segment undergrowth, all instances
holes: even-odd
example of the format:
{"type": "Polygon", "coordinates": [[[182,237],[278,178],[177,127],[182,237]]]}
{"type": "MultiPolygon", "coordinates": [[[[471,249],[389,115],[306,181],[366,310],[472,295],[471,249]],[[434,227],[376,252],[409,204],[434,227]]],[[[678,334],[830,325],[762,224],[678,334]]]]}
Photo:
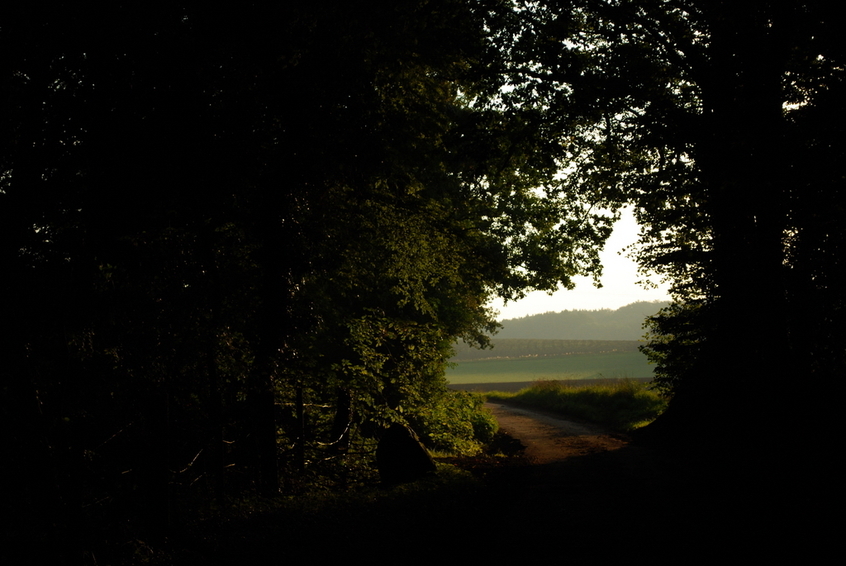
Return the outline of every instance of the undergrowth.
{"type": "Polygon", "coordinates": [[[215,556],[221,564],[250,563],[269,563],[265,558],[318,552],[326,558],[336,555],[361,554],[373,551],[372,545],[389,547],[395,544],[385,537],[399,529],[403,532],[424,531],[458,509],[471,511],[483,485],[472,474],[453,465],[438,463],[436,473],[415,482],[389,487],[373,485],[341,493],[325,491],[293,496],[246,502],[196,526],[195,544],[205,556],[215,556]]]}
{"type": "Polygon", "coordinates": [[[431,399],[429,403],[418,408],[408,416],[408,420],[428,449],[443,455],[470,456],[478,453],[493,440],[498,428],[498,424],[492,414],[483,407],[484,399],[480,394],[459,391],[447,390],[431,399]]]}
{"type": "Polygon", "coordinates": [[[587,386],[582,386],[560,381],[539,381],[515,393],[493,391],[486,394],[489,400],[509,401],[539,408],[609,426],[619,431],[628,432],[647,425],[666,409],[667,400],[654,391],[648,389],[647,384],[632,379],[623,379],[587,386]]]}
{"type": "MultiPolygon", "coordinates": [[[[403,415],[425,445],[438,459],[436,472],[418,481],[389,487],[380,483],[374,460],[377,438],[355,435],[346,453],[332,458],[326,450],[307,450],[305,470],[295,472],[287,451],[280,459],[281,490],[276,497],[257,496],[247,485],[241,495],[217,497],[212,493],[196,492],[192,498],[172,500],[167,524],[153,537],[138,527],[128,534],[117,533],[109,542],[95,544],[89,552],[90,563],[139,564],[170,566],[181,564],[265,563],[267,556],[285,555],[293,548],[318,548],[327,553],[327,539],[339,553],[344,548],[370,550],[370,538],[396,530],[399,517],[409,532],[427,527],[460,508],[471,514],[482,483],[477,479],[480,471],[499,464],[505,455],[491,456],[487,454],[496,444],[498,424],[492,414],[483,407],[484,399],[478,394],[448,390],[430,399],[428,403],[403,415]]],[[[385,548],[403,545],[391,542],[385,548]]]]}

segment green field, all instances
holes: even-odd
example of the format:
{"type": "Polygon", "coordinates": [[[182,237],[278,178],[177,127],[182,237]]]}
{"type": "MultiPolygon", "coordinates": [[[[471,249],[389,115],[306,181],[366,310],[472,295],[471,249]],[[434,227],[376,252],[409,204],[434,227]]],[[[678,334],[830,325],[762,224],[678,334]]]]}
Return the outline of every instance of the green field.
{"type": "Polygon", "coordinates": [[[447,370],[446,377],[450,384],[461,384],[513,382],[529,382],[543,380],[616,378],[630,377],[635,378],[653,377],[653,368],[641,352],[626,352],[587,354],[578,354],[549,357],[529,357],[488,359],[460,362],[454,367],[447,370]]]}

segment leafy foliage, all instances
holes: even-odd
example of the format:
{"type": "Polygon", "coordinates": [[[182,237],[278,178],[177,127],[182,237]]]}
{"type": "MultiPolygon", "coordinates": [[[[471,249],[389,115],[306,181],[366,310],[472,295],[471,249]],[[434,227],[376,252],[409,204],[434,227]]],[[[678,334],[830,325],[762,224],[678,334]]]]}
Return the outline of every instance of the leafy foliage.
{"type": "Polygon", "coordinates": [[[685,384],[695,379],[697,367],[704,354],[703,333],[701,322],[701,312],[706,307],[689,301],[688,303],[673,303],[648,319],[645,325],[647,342],[639,348],[655,366],[653,386],[664,394],[669,395],[684,388],[685,384]]]}
{"type": "Polygon", "coordinates": [[[428,405],[419,407],[410,418],[416,429],[423,431],[422,442],[433,449],[444,452],[463,455],[475,455],[486,445],[493,441],[494,436],[498,429],[498,424],[494,418],[483,406],[484,400],[481,395],[460,391],[444,391],[438,396],[430,399],[428,405]]]}
{"type": "Polygon", "coordinates": [[[429,2],[407,0],[390,8],[324,1],[292,6],[247,5],[229,13],[197,5],[139,8],[117,4],[101,10],[52,5],[42,10],[15,8],[4,21],[0,150],[0,258],[4,296],[17,298],[3,314],[8,340],[2,407],[16,455],[10,471],[21,488],[11,505],[25,510],[20,527],[75,550],[96,544],[84,535],[128,515],[149,541],[164,541],[190,501],[214,502],[249,490],[270,496],[317,476],[346,486],[368,460],[383,425],[411,421],[438,447],[473,451],[494,425],[471,399],[447,393],[442,370],[456,338],[482,345],[496,325],[485,305],[494,294],[513,300],[529,290],[570,286],[572,276],[598,270],[597,251],[609,232],[609,216],[587,212],[591,204],[557,184],[554,150],[533,110],[498,103],[502,53],[494,43],[514,14],[505,2],[429,2]]]}
{"type": "MultiPolygon", "coordinates": [[[[643,268],[667,276],[679,303],[653,321],[653,330],[680,334],[680,358],[691,355],[689,332],[701,333],[701,364],[732,351],[731,337],[739,319],[755,327],[749,365],[781,372],[785,369],[772,367],[776,343],[791,350],[793,359],[805,358],[814,347],[800,339],[810,311],[814,320],[825,320],[826,343],[837,334],[829,315],[817,310],[819,293],[835,293],[836,284],[798,291],[796,275],[813,271],[801,266],[798,233],[819,234],[817,252],[828,253],[840,248],[833,229],[816,230],[817,221],[828,227],[840,216],[839,195],[827,173],[810,165],[803,148],[823,144],[836,154],[842,145],[829,136],[840,127],[840,111],[829,96],[840,90],[842,51],[831,39],[841,22],[823,2],[787,6],[763,1],[740,6],[719,2],[604,2],[526,3],[519,36],[510,52],[514,86],[511,96],[530,101],[560,120],[549,125],[558,136],[571,135],[579,152],[562,157],[565,182],[611,200],[633,202],[643,229],[640,245],[633,252],[643,268]],[[829,217],[814,200],[823,193],[833,202],[829,217]],[[803,128],[806,119],[826,114],[832,122],[803,128]]],[[[825,280],[837,271],[834,260],[818,263],[825,280]]],[[[839,312],[840,299],[833,299],[834,311],[839,312]]]]}

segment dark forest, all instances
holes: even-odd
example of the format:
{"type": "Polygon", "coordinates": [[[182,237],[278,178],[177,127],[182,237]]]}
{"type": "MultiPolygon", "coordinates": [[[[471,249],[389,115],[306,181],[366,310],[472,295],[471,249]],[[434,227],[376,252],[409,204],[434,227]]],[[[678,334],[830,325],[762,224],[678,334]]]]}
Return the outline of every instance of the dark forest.
{"type": "MultiPolygon", "coordinates": [[[[443,370],[457,340],[484,347],[498,326],[486,305],[494,296],[514,301],[530,291],[572,287],[575,275],[602,276],[598,255],[620,207],[633,206],[643,230],[636,254],[642,269],[670,279],[674,302],[649,320],[647,354],[658,364],[656,375],[672,397],[668,411],[643,431],[642,442],[672,450],[682,437],[706,450],[727,426],[735,430],[726,460],[778,473],[771,481],[787,486],[827,467],[825,431],[834,427],[834,394],[797,402],[796,381],[833,391],[846,369],[846,233],[843,164],[846,159],[846,51],[843,13],[829,2],[656,0],[610,1],[403,0],[389,4],[316,0],[304,3],[242,3],[223,10],[206,3],[114,3],[94,9],[49,2],[4,9],[0,21],[0,318],[3,322],[0,413],[6,433],[4,514],[15,523],[4,535],[4,553],[21,540],[72,564],[88,552],[129,539],[166,540],[199,511],[239,498],[289,496],[313,489],[350,489],[371,476],[378,441],[397,426],[426,437],[433,407],[465,406],[465,394],[447,391],[443,370]],[[801,466],[778,467],[778,446],[802,441],[809,456],[801,466]],[[716,403],[707,393],[716,376],[732,390],[716,403]],[[793,424],[785,431],[775,425],[788,412],[793,424]]],[[[481,441],[471,413],[455,412],[455,444],[481,441]]]]}

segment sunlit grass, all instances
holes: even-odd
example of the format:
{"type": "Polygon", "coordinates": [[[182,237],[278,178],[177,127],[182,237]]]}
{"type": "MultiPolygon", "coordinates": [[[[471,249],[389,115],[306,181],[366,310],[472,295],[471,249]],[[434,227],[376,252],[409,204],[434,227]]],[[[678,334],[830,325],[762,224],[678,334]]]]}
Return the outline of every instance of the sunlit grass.
{"type": "Polygon", "coordinates": [[[539,380],[590,379],[612,376],[651,377],[654,369],[643,354],[639,352],[622,352],[616,353],[578,354],[564,356],[542,357],[526,357],[479,360],[460,362],[448,370],[446,375],[450,384],[498,383],[507,382],[534,382],[539,380]]]}
{"type": "Polygon", "coordinates": [[[609,426],[617,430],[628,432],[649,424],[665,410],[667,401],[655,392],[648,389],[646,384],[632,379],[621,379],[593,385],[583,386],[561,381],[539,381],[515,393],[495,391],[485,393],[488,399],[494,401],[509,401],[539,408],[609,426]]]}

